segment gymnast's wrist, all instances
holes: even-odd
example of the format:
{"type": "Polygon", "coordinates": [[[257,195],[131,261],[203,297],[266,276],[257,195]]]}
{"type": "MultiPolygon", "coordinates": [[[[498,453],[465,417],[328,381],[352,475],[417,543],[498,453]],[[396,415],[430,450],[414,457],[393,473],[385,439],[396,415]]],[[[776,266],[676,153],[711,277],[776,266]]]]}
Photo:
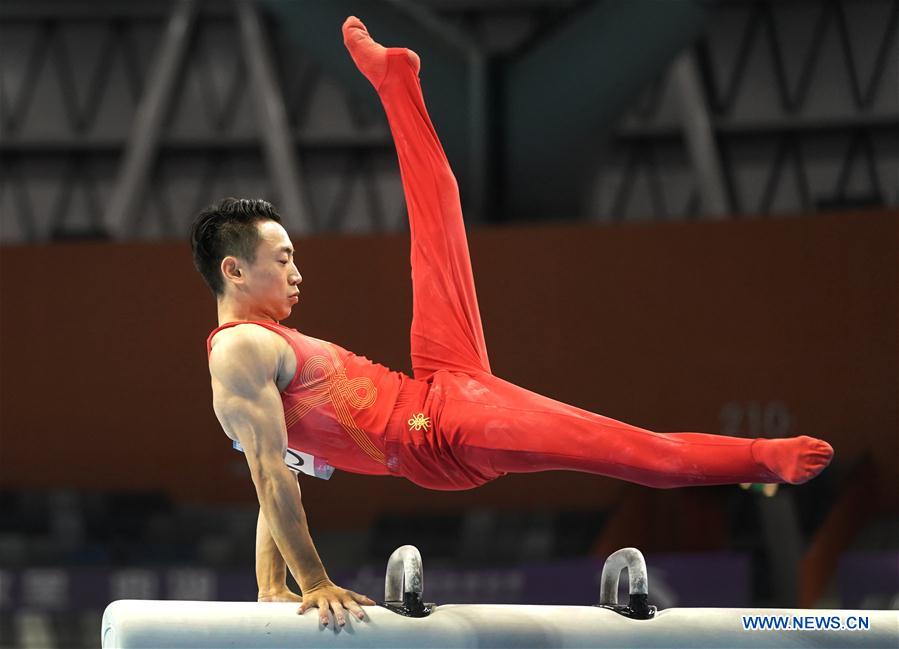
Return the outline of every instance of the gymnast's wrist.
{"type": "Polygon", "coordinates": [[[278,595],[288,590],[289,590],[286,581],[286,576],[282,575],[281,579],[269,579],[261,580],[257,579],[257,589],[258,597],[260,600],[264,597],[270,597],[278,595]]]}
{"type": "Polygon", "coordinates": [[[260,601],[269,598],[274,597],[281,593],[286,586],[279,588],[272,588],[268,587],[264,588],[259,588],[258,591],[257,597],[260,601]]]}
{"type": "Polygon", "coordinates": [[[259,590],[257,596],[257,602],[273,602],[296,601],[302,599],[291,591],[286,584],[282,586],[259,590]]]}
{"type": "Polygon", "coordinates": [[[322,587],[331,586],[335,585],[330,579],[327,574],[323,572],[319,576],[298,581],[300,588],[303,593],[318,589],[322,587]]]}

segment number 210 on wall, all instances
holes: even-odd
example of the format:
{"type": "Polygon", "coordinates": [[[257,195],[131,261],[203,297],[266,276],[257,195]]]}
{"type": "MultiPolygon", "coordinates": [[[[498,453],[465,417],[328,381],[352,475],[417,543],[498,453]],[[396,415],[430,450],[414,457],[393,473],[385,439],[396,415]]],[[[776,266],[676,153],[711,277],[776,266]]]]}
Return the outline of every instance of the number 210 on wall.
{"type": "Polygon", "coordinates": [[[725,435],[736,436],[763,437],[782,437],[790,435],[793,422],[793,418],[785,403],[778,401],[732,401],[723,405],[719,413],[721,433],[725,435]]]}

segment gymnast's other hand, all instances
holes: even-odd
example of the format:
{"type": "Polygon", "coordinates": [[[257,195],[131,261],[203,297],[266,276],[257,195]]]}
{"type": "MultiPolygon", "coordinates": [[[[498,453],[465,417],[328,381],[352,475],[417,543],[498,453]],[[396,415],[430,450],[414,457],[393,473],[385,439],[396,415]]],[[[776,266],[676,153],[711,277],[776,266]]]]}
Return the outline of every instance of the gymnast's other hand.
{"type": "Polygon", "coordinates": [[[313,588],[304,590],[301,606],[297,612],[302,615],[308,608],[319,607],[319,618],[322,625],[327,627],[329,620],[329,610],[333,610],[336,622],[341,628],[346,624],[345,611],[348,610],[360,620],[365,620],[365,614],[360,605],[373,605],[377,603],[366,596],[337,586],[330,580],[326,580],[313,588]]]}

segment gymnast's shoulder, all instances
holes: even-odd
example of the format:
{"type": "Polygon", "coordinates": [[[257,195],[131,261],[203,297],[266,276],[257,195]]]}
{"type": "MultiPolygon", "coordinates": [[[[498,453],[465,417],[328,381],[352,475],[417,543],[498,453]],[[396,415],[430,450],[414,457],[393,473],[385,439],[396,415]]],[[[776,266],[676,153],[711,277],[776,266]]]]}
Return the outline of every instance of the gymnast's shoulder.
{"type": "Polygon", "coordinates": [[[211,350],[209,358],[209,367],[213,380],[217,379],[227,383],[255,378],[263,379],[272,378],[281,364],[282,347],[285,343],[279,335],[261,326],[247,323],[219,331],[211,341],[211,350]]]}

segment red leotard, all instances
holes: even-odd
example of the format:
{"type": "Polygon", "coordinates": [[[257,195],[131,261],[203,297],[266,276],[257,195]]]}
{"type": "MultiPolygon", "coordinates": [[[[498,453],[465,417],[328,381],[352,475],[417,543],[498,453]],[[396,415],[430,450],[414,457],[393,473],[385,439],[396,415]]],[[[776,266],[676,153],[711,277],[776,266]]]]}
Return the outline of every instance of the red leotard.
{"type": "Polygon", "coordinates": [[[223,329],[242,324],[252,324],[264,327],[282,336],[292,348],[297,360],[297,371],[288,386],[280,393],[284,410],[289,447],[320,458],[334,467],[356,473],[375,475],[389,475],[384,450],[384,441],[391,416],[407,407],[420,410],[426,396],[428,385],[355,354],[335,344],[305,335],[292,328],[270,321],[229,322],[213,330],[207,340],[207,354],[211,354],[211,343],[214,336],[223,329]]]}

